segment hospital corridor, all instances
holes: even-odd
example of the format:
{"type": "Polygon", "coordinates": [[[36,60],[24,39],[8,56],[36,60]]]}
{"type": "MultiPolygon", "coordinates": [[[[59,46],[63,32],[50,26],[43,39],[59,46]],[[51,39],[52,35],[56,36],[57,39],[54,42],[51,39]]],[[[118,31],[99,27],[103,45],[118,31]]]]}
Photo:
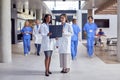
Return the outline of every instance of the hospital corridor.
{"type": "Polygon", "coordinates": [[[120,80],[120,0],[0,0],[0,80],[120,80]]]}

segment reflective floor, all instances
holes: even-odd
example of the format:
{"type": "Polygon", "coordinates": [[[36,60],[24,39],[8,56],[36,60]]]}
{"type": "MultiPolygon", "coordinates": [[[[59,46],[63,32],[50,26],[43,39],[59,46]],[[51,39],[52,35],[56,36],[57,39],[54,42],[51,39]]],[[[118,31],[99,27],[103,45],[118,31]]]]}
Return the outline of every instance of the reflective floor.
{"type": "Polygon", "coordinates": [[[61,69],[59,66],[59,56],[57,52],[57,50],[55,50],[52,57],[51,66],[51,70],[53,74],[48,77],[45,77],[44,74],[44,55],[42,52],[41,56],[37,56],[34,54],[35,52],[34,46],[32,42],[32,50],[30,55],[26,56],[23,55],[22,43],[19,43],[15,45],[12,45],[13,59],[13,63],[8,64],[4,63],[0,63],[0,80],[120,80],[120,64],[107,64],[102,61],[99,57],[95,56],[93,58],[89,58],[86,53],[86,47],[85,47],[80,43],[79,43],[77,59],[73,61],[71,61],[71,71],[69,73],[65,74],[60,73],[61,69]]]}

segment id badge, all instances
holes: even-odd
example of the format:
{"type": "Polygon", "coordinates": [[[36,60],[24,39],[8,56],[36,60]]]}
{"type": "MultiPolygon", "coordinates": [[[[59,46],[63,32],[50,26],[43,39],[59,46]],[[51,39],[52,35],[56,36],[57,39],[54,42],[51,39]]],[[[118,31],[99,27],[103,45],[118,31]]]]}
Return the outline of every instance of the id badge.
{"type": "Polygon", "coordinates": [[[26,35],[29,35],[29,32],[27,30],[26,35]]]}
{"type": "Polygon", "coordinates": [[[27,32],[26,35],[29,35],[27,32]]]}
{"type": "Polygon", "coordinates": [[[93,30],[89,30],[89,32],[93,32],[93,30]]]}

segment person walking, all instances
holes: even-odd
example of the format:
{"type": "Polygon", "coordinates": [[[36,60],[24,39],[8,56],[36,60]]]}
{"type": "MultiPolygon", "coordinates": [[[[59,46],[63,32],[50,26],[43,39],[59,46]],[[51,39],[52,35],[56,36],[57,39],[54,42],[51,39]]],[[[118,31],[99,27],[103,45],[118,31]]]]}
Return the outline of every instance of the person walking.
{"type": "Polygon", "coordinates": [[[35,42],[36,52],[37,56],[40,56],[41,44],[42,40],[41,31],[41,25],[39,20],[36,20],[36,24],[33,29],[33,33],[35,42]]]}
{"type": "Polygon", "coordinates": [[[29,26],[29,22],[27,21],[25,21],[24,26],[21,31],[21,32],[23,35],[23,40],[24,50],[24,54],[26,57],[29,53],[30,55],[30,41],[32,32],[32,28],[29,26]]]}
{"type": "Polygon", "coordinates": [[[91,16],[88,17],[88,22],[85,24],[83,29],[85,33],[86,35],[87,33],[87,49],[88,55],[89,57],[93,57],[94,49],[94,41],[96,33],[97,27],[98,26],[94,23],[93,22],[93,17],[91,16]]]}
{"type": "Polygon", "coordinates": [[[54,43],[53,45],[53,40],[52,38],[51,40],[49,36],[53,34],[49,32],[49,25],[51,24],[52,18],[50,14],[46,14],[43,20],[43,22],[41,26],[41,30],[42,40],[42,50],[44,51],[45,57],[45,76],[50,76],[48,75],[53,73],[51,72],[50,71],[50,67],[49,69],[50,66],[51,58],[53,51],[54,43]]]}
{"type": "Polygon", "coordinates": [[[59,54],[60,58],[60,66],[62,69],[61,73],[68,73],[70,70],[70,64],[71,50],[71,36],[73,35],[73,31],[72,27],[68,22],[67,24],[68,19],[67,21],[67,15],[65,14],[61,14],[60,17],[61,23],[63,26],[63,30],[62,37],[58,38],[57,41],[57,47],[59,51],[60,56],[59,54]]]}
{"type": "Polygon", "coordinates": [[[73,19],[72,22],[73,23],[72,26],[74,34],[71,39],[71,52],[72,60],[76,59],[77,51],[78,42],[78,38],[80,31],[80,29],[78,25],[77,24],[76,19],[73,19]]]}

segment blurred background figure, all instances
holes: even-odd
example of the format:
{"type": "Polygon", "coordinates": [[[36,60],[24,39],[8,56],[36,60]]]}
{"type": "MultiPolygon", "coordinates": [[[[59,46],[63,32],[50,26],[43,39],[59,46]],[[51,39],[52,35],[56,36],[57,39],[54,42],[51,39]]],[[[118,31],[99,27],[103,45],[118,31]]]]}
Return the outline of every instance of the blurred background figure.
{"type": "Polygon", "coordinates": [[[85,33],[86,35],[87,33],[87,49],[88,55],[89,57],[93,57],[94,49],[94,39],[96,34],[97,26],[93,21],[93,17],[91,16],[88,17],[88,22],[85,24],[83,29],[85,33]]]}
{"type": "Polygon", "coordinates": [[[78,27],[76,19],[73,19],[72,22],[72,26],[74,34],[73,35],[71,39],[71,53],[72,59],[73,61],[76,57],[77,53],[78,39],[79,34],[80,30],[79,25],[78,27]]]}
{"type": "Polygon", "coordinates": [[[105,36],[104,31],[103,33],[102,29],[99,29],[99,31],[97,35],[100,36],[105,36]]]}
{"type": "Polygon", "coordinates": [[[102,36],[106,37],[105,33],[101,30],[103,29],[99,29],[99,31],[96,36],[95,41],[95,46],[98,42],[99,43],[101,44],[102,40],[101,38],[102,36]]]}
{"type": "Polygon", "coordinates": [[[33,29],[33,33],[35,42],[36,52],[37,56],[40,56],[41,44],[42,39],[41,32],[41,25],[39,20],[36,20],[36,24],[33,29]]]}
{"type": "Polygon", "coordinates": [[[21,32],[23,35],[23,40],[24,50],[24,54],[26,57],[29,53],[30,55],[30,41],[32,32],[32,28],[29,26],[29,22],[27,21],[25,21],[24,26],[21,31],[21,32]]]}

